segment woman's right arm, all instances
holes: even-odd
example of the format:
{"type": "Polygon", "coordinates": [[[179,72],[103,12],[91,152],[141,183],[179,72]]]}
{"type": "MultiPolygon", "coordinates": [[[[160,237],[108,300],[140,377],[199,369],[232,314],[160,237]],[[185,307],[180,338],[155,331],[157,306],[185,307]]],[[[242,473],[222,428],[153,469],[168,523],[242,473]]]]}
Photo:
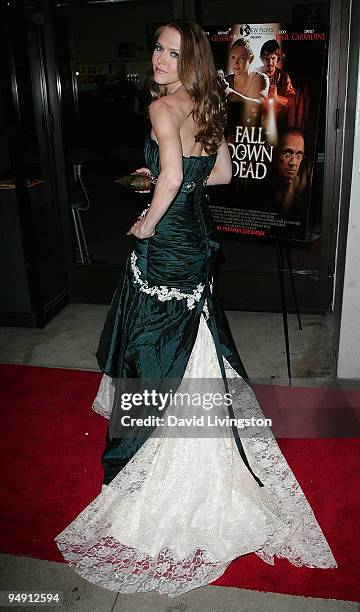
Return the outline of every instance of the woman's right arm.
{"type": "Polygon", "coordinates": [[[140,239],[149,237],[153,235],[157,224],[166,212],[180,188],[183,178],[183,169],[182,146],[180,135],[181,115],[165,101],[160,98],[150,104],[150,115],[152,126],[158,142],[159,150],[159,157],[160,173],[157,180],[151,204],[146,215],[143,219],[137,221],[128,233],[134,235],[140,239]]]}
{"type": "Polygon", "coordinates": [[[226,184],[230,183],[232,176],[232,165],[229,148],[224,138],[218,151],[217,158],[214,166],[208,178],[206,185],[209,186],[222,184],[226,184]]]}

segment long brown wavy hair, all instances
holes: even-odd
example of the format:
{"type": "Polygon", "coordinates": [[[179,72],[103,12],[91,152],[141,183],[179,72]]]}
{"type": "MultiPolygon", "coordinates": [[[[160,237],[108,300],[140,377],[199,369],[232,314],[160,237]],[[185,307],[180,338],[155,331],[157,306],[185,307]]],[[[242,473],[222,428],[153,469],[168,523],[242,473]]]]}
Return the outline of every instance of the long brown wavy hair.
{"type": "MultiPolygon", "coordinates": [[[[191,21],[175,21],[164,26],[160,26],[155,33],[154,38],[155,45],[162,31],[166,28],[172,28],[178,31],[181,37],[181,45],[178,66],[179,79],[193,102],[193,116],[196,126],[195,140],[201,143],[204,149],[209,155],[218,151],[223,137],[227,113],[227,107],[225,93],[218,80],[211,49],[207,36],[199,25],[191,21]]],[[[166,95],[166,87],[156,84],[152,76],[150,82],[150,89],[154,99],[166,95]]]]}

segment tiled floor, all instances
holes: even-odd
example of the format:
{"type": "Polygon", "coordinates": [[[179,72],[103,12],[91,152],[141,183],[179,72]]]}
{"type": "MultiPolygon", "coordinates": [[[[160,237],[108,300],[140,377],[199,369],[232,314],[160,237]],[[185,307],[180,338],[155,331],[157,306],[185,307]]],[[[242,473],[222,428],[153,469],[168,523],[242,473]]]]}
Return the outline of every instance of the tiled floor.
{"type": "MultiPolygon", "coordinates": [[[[87,304],[71,304],[64,309],[43,329],[13,328],[0,328],[0,362],[86,369],[97,369],[95,354],[98,340],[107,310],[107,306],[87,304]]],[[[274,378],[287,380],[285,346],[281,315],[276,313],[267,313],[232,311],[227,313],[233,335],[247,372],[252,379],[269,379],[274,378]]],[[[307,379],[308,384],[314,379],[334,377],[334,368],[332,342],[332,324],[330,316],[312,315],[302,315],[302,331],[298,329],[296,315],[289,315],[289,328],[292,374],[295,379],[307,379]]]]}

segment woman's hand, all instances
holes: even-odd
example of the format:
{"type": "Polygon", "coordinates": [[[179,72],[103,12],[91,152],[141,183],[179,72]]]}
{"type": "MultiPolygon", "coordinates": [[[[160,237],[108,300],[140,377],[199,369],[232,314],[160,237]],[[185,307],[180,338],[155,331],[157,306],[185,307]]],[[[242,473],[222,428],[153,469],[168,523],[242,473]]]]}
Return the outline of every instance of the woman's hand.
{"type": "MultiPolygon", "coordinates": [[[[149,177],[151,177],[151,173],[150,169],[146,167],[141,167],[143,168],[136,169],[135,172],[141,174],[143,174],[149,177]]],[[[135,191],[138,193],[150,193],[150,190],[144,190],[142,191],[135,191]]]]}
{"type": "Polygon", "coordinates": [[[146,223],[146,218],[142,218],[140,217],[132,226],[126,235],[132,235],[139,239],[145,239],[154,236],[155,232],[155,227],[149,227],[146,223]]]}
{"type": "Polygon", "coordinates": [[[231,89],[225,77],[223,70],[218,70],[217,73],[219,78],[218,81],[221,86],[224,90],[226,96],[230,93],[231,89]]]}

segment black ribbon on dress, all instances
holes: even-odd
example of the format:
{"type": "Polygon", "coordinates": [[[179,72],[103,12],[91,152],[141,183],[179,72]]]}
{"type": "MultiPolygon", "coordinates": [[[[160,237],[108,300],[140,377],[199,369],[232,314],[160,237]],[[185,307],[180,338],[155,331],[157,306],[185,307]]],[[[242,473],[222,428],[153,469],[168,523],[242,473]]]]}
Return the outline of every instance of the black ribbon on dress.
{"type": "MultiPolygon", "coordinates": [[[[198,218],[200,218],[204,229],[204,240],[207,251],[207,258],[206,283],[203,295],[205,299],[201,299],[200,303],[202,304],[207,300],[209,315],[209,324],[214,341],[219,364],[226,392],[229,393],[229,389],[221,349],[221,344],[217,327],[213,301],[210,285],[210,279],[213,278],[213,266],[215,259],[215,251],[219,250],[220,246],[218,242],[209,236],[200,210],[198,208],[198,218]]],[[[253,471],[250,465],[241,441],[238,430],[234,423],[231,426],[235,441],[241,457],[244,463],[260,487],[265,486],[259,478],[253,471]]],[[[228,404],[228,411],[230,419],[235,419],[232,403],[228,404]]]]}
{"type": "MultiPolygon", "coordinates": [[[[224,384],[226,392],[229,393],[229,388],[222,356],[219,336],[216,323],[215,314],[213,308],[212,296],[209,282],[208,281],[204,291],[205,297],[207,301],[209,312],[209,322],[215,345],[218,359],[224,384]]],[[[260,479],[256,476],[251,467],[248,460],[240,438],[238,430],[235,424],[232,423],[231,427],[238,450],[246,466],[260,487],[264,486],[260,479]]],[[[235,420],[235,416],[231,402],[228,406],[229,417],[235,420]]]]}

